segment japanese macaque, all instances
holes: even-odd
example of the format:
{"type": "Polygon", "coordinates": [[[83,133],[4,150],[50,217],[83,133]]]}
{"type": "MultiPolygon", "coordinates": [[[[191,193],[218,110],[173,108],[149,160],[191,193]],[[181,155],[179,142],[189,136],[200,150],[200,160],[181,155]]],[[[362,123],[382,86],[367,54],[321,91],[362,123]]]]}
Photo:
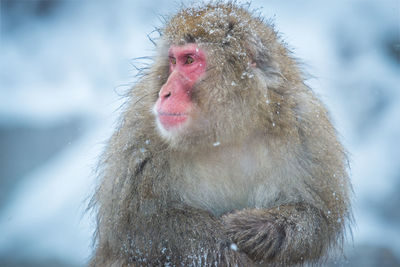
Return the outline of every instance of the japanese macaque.
{"type": "Polygon", "coordinates": [[[350,202],[351,185],[348,178],[346,154],[328,117],[326,109],[306,85],[300,68],[273,28],[246,8],[232,3],[214,3],[197,7],[186,7],[173,16],[161,31],[154,63],[132,89],[118,128],[109,142],[99,165],[100,182],[92,202],[97,214],[96,249],[90,266],[278,266],[317,264],[324,260],[331,251],[341,245],[351,215],[350,202]]]}

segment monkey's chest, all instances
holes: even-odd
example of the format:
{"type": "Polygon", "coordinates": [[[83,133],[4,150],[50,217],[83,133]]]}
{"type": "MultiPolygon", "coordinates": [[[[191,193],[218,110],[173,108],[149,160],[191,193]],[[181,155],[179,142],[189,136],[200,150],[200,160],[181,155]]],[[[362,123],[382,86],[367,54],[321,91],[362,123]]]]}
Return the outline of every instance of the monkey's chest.
{"type": "Polygon", "coordinates": [[[251,207],[252,208],[256,207],[257,203],[255,196],[264,183],[263,178],[264,171],[258,159],[251,155],[246,157],[242,155],[239,158],[235,157],[219,158],[209,159],[192,163],[183,170],[179,184],[181,198],[188,205],[207,210],[216,215],[220,215],[233,210],[238,210],[251,207]]]}

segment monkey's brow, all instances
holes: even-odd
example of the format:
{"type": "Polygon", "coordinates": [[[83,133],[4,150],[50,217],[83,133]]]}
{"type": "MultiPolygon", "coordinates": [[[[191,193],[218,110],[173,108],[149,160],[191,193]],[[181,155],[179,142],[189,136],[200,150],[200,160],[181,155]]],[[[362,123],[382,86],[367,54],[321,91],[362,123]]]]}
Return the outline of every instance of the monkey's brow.
{"type": "MultiPolygon", "coordinates": [[[[181,57],[186,58],[190,56],[192,57],[196,54],[192,53],[189,52],[189,53],[182,54],[184,55],[181,57]]],[[[169,55],[169,57],[170,59],[175,58],[177,58],[173,55],[169,55]]]]}

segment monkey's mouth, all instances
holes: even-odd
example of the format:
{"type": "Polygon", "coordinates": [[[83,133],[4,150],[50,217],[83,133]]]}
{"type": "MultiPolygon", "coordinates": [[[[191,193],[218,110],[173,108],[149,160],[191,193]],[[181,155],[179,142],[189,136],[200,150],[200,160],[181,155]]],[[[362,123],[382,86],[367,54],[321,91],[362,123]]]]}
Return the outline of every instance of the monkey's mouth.
{"type": "Polygon", "coordinates": [[[158,115],[161,116],[186,116],[189,114],[185,113],[172,113],[160,112],[159,110],[158,115]]]}
{"type": "Polygon", "coordinates": [[[188,118],[188,114],[186,113],[171,113],[158,111],[158,118],[163,127],[167,130],[177,127],[183,124],[187,119],[188,118]]]}

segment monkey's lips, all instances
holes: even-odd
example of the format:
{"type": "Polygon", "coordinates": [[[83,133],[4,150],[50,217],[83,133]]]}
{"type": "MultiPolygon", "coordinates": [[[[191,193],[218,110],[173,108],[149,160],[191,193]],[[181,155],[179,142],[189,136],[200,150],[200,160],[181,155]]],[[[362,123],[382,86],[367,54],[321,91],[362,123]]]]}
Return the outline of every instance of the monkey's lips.
{"type": "Polygon", "coordinates": [[[158,112],[158,118],[163,127],[167,130],[169,130],[177,127],[183,124],[187,120],[188,116],[188,114],[186,113],[170,113],[159,111],[158,112]]]}

